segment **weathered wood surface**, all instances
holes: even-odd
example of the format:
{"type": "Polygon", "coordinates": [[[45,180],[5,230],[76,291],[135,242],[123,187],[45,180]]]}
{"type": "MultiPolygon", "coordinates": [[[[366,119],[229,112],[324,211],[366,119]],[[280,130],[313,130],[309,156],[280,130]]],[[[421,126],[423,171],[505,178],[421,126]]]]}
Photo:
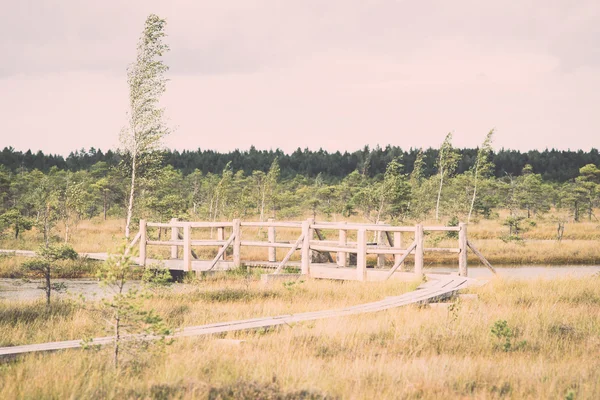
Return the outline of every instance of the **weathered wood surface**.
{"type": "MultiPolygon", "coordinates": [[[[271,327],[321,319],[347,316],[380,311],[407,305],[425,303],[451,296],[459,290],[468,287],[473,280],[465,277],[449,276],[422,285],[415,291],[398,296],[388,297],[383,300],[337,309],[276,316],[225,322],[183,328],[172,335],[173,338],[181,337],[198,336],[237,331],[271,327]]],[[[7,347],[0,348],[0,356],[16,355],[33,352],[63,350],[63,349],[78,348],[82,346],[81,340],[71,340],[56,342],[7,347]]],[[[102,337],[93,339],[91,345],[105,345],[113,342],[115,337],[102,337]]]]}
{"type": "Polygon", "coordinates": [[[467,245],[487,268],[491,270],[496,276],[498,274],[497,273],[495,269],[489,262],[477,249],[471,242],[467,240],[467,245]]]}

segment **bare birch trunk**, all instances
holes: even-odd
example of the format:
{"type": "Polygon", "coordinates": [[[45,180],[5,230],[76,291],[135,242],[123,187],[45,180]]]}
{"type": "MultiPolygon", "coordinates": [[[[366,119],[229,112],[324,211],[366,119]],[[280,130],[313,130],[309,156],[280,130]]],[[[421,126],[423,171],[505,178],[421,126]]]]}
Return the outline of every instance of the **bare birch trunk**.
{"type": "Polygon", "coordinates": [[[441,194],[443,183],[443,179],[444,175],[443,170],[442,168],[440,175],[440,184],[439,188],[438,193],[436,204],[436,221],[439,221],[439,206],[440,202],[441,194]]]}
{"type": "Polygon", "coordinates": [[[107,218],[107,194],[106,190],[104,190],[103,207],[103,218],[105,222],[107,218]]]}
{"type": "Polygon", "coordinates": [[[125,231],[125,236],[128,240],[130,236],[130,226],[132,218],[134,198],[135,198],[135,191],[136,165],[136,155],[132,153],[132,167],[131,184],[129,200],[128,208],[127,213],[127,217],[125,231]]]}
{"type": "Polygon", "coordinates": [[[468,224],[470,221],[470,220],[474,206],[474,204],[476,197],[477,190],[478,176],[478,166],[476,166],[475,175],[474,189],[472,198],[469,212],[467,222],[468,224]]]}

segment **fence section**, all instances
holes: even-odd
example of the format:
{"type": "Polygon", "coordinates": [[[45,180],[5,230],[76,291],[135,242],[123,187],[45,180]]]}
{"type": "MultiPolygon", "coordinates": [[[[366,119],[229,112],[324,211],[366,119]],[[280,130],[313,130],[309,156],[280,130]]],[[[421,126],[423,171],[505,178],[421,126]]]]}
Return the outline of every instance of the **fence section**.
{"type": "Polygon", "coordinates": [[[147,246],[169,246],[171,259],[181,259],[183,271],[193,271],[193,259],[199,258],[192,248],[217,247],[217,254],[209,263],[208,270],[212,269],[220,262],[226,262],[234,268],[242,265],[242,248],[267,248],[264,265],[274,268],[276,274],[281,272],[295,253],[299,252],[299,266],[302,274],[310,276],[312,264],[327,265],[339,268],[349,268],[351,264],[356,264],[355,280],[367,281],[367,264],[369,256],[375,256],[377,268],[385,268],[385,256],[392,256],[394,262],[388,272],[386,279],[392,276],[398,269],[402,270],[407,257],[412,254],[414,258],[414,274],[419,277],[423,277],[424,257],[425,252],[439,252],[456,253],[458,257],[458,275],[468,276],[467,251],[469,247],[488,265],[489,264],[467,239],[467,224],[461,223],[455,227],[417,225],[413,226],[394,226],[386,224],[366,224],[343,222],[316,222],[312,219],[294,222],[276,221],[272,219],[262,222],[245,222],[235,218],[232,222],[185,222],[174,219],[167,223],[159,223],[140,221],[139,242],[139,258],[141,266],[147,263],[147,246]],[[457,247],[447,248],[438,247],[430,248],[424,247],[425,237],[429,232],[457,232],[457,247]],[[148,240],[148,228],[154,228],[170,230],[170,240],[148,240]],[[243,233],[245,229],[266,233],[266,240],[258,240],[255,233],[246,240],[243,233]],[[193,232],[198,230],[211,230],[211,237],[207,239],[193,239],[193,232]],[[278,229],[285,230],[289,240],[278,239],[278,229]],[[403,242],[403,236],[407,233],[414,237],[406,246],[403,242]],[[284,249],[285,255],[281,261],[277,261],[277,249],[284,249]],[[226,259],[229,247],[232,259],[226,259]],[[216,240],[212,235],[216,230],[216,240]]]}

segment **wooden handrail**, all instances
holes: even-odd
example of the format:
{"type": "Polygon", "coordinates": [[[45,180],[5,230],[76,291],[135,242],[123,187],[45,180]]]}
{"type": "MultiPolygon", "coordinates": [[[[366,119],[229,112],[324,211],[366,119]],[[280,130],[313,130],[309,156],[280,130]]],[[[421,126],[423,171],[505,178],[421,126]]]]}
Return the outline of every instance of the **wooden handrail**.
{"type": "Polygon", "coordinates": [[[336,230],[355,230],[357,231],[363,229],[370,231],[377,231],[400,232],[415,232],[415,227],[397,226],[386,225],[370,224],[343,224],[337,223],[328,225],[319,223],[309,225],[311,229],[336,230]]]}
{"type": "MultiPolygon", "coordinates": [[[[427,252],[453,253],[458,254],[459,275],[467,276],[467,259],[466,254],[468,247],[481,259],[485,266],[495,273],[494,269],[474,246],[467,239],[467,224],[461,223],[457,226],[424,226],[420,224],[413,226],[393,226],[388,224],[324,222],[315,223],[312,218],[302,222],[290,221],[250,221],[246,222],[236,219],[232,222],[184,222],[173,219],[170,223],[163,223],[140,221],[140,231],[127,248],[131,249],[139,240],[141,265],[145,265],[146,245],[171,246],[172,258],[178,258],[178,248],[183,246],[184,269],[191,270],[191,256],[197,258],[191,246],[215,246],[220,247],[217,258],[224,259],[226,248],[233,245],[233,263],[236,267],[241,266],[241,247],[268,247],[268,263],[276,263],[276,248],[287,248],[284,262],[278,264],[277,271],[280,271],[295,251],[301,249],[301,266],[303,274],[310,274],[311,257],[313,252],[327,253],[329,263],[336,263],[330,252],[337,253],[337,265],[345,268],[348,253],[357,254],[357,279],[362,280],[366,279],[366,271],[367,255],[377,255],[377,264],[380,268],[385,265],[385,255],[394,256],[394,266],[391,273],[397,269],[411,252],[415,254],[414,267],[414,274],[422,277],[424,264],[423,255],[427,252]],[[424,231],[437,232],[458,232],[458,248],[425,247],[424,231]],[[242,240],[242,227],[253,227],[268,228],[268,241],[252,240],[242,240]],[[301,239],[292,244],[288,241],[277,241],[275,228],[302,229],[301,239]],[[191,228],[218,228],[218,240],[191,240],[191,228]],[[171,240],[147,240],[148,228],[172,228],[171,240]],[[408,249],[403,249],[402,240],[403,232],[414,233],[414,241],[408,249]],[[339,231],[338,240],[326,240],[321,230],[339,231]],[[348,231],[356,231],[356,241],[348,241],[348,231]],[[224,232],[226,228],[232,228],[232,233],[228,240],[224,240],[224,232]],[[367,237],[371,232],[375,232],[376,241],[368,244],[367,237]],[[314,241],[314,234],[320,239],[314,241]]],[[[211,270],[218,259],[209,266],[211,270]]]]}
{"type": "Polygon", "coordinates": [[[417,248],[417,241],[415,240],[409,247],[406,251],[406,252],[400,259],[396,261],[394,265],[390,270],[387,275],[386,280],[390,278],[395,272],[398,268],[408,256],[411,252],[417,248]]]}
{"type": "Polygon", "coordinates": [[[491,270],[496,276],[498,274],[497,273],[495,269],[489,262],[475,247],[471,242],[467,240],[467,245],[487,268],[491,270]]]}
{"type": "Polygon", "coordinates": [[[208,271],[212,270],[216,264],[222,257],[224,254],[226,250],[231,244],[233,241],[235,237],[235,233],[232,233],[232,234],[219,251],[216,256],[212,261],[211,265],[210,266],[207,270],[208,271]]]}
{"type": "Polygon", "coordinates": [[[278,266],[274,273],[279,274],[292,255],[296,250],[300,248],[300,246],[304,239],[304,234],[301,234],[300,236],[293,246],[288,252],[284,258],[278,266]]]}

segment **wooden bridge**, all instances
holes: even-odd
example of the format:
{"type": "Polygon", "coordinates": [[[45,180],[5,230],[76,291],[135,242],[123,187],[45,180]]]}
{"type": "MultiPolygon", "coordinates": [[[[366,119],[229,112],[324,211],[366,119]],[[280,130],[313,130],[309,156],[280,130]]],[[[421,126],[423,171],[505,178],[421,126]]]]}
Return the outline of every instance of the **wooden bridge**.
{"type": "MultiPolygon", "coordinates": [[[[462,223],[455,227],[435,227],[419,225],[411,227],[382,224],[334,223],[316,222],[311,219],[300,222],[280,222],[272,220],[264,222],[245,222],[238,219],[229,222],[185,222],[173,220],[169,223],[157,223],[140,220],[140,230],[128,248],[139,246],[139,256],[136,261],[142,266],[158,263],[172,270],[199,272],[235,268],[245,265],[273,268],[275,273],[263,276],[275,278],[287,267],[298,268],[303,276],[318,278],[372,281],[393,278],[412,280],[423,278],[424,253],[429,252],[445,252],[457,254],[458,275],[427,275],[428,281],[420,286],[416,291],[370,303],[336,309],[267,317],[182,328],[173,337],[195,336],[268,327],[305,321],[381,311],[410,304],[425,303],[450,296],[476,281],[467,277],[467,249],[471,248],[490,269],[494,270],[467,239],[467,225],[462,223]],[[425,232],[457,232],[457,246],[450,248],[425,248],[425,232]],[[253,254],[252,260],[243,260],[244,251],[255,248],[267,249],[265,261],[255,261],[260,255],[253,254]],[[410,272],[403,270],[404,262],[410,254],[414,255],[414,269],[410,272]],[[169,253],[170,259],[148,258],[149,251],[160,254],[169,253]],[[217,252],[214,257],[202,261],[196,251],[201,255],[217,252]],[[170,232],[170,240],[160,240],[164,231],[170,232]],[[386,268],[386,256],[393,260],[391,268],[386,268]],[[285,255],[276,255],[279,248],[286,249],[285,255]],[[374,268],[367,268],[370,260],[373,264],[374,268]],[[337,240],[327,240],[332,234],[337,240]],[[291,259],[297,251],[296,260],[291,259]],[[210,237],[216,233],[216,240],[210,237]]],[[[48,351],[82,347],[81,339],[67,341],[0,348],[0,356],[12,356],[29,352],[48,351]]],[[[114,337],[94,338],[92,344],[102,345],[114,342],[114,337]]],[[[102,260],[108,258],[106,253],[86,253],[86,257],[102,260]]],[[[15,251],[17,255],[34,256],[34,252],[15,251]]],[[[287,274],[281,278],[294,279],[287,274]]]]}
{"type": "Polygon", "coordinates": [[[491,266],[467,238],[467,224],[461,223],[456,227],[436,226],[394,226],[386,224],[369,224],[338,222],[316,222],[312,219],[300,222],[286,222],[270,220],[263,222],[246,222],[236,218],[231,222],[185,222],[174,219],[167,223],[158,223],[141,220],[139,231],[130,246],[139,245],[139,256],[136,261],[141,265],[158,264],[173,270],[204,272],[214,270],[223,270],[243,266],[258,266],[274,269],[274,275],[280,274],[286,267],[298,268],[302,275],[318,278],[370,281],[383,280],[391,278],[410,279],[423,276],[424,254],[428,252],[456,253],[459,276],[468,276],[467,249],[471,249],[489,269],[495,272],[491,266]],[[425,247],[425,234],[431,232],[457,232],[457,246],[451,248],[425,247]],[[255,251],[253,259],[243,260],[244,251],[250,248],[267,248],[264,261],[257,261],[255,251]],[[162,259],[148,257],[149,249],[169,247],[171,257],[162,259]],[[201,260],[193,249],[216,249],[216,255],[210,259],[201,260]],[[403,267],[405,260],[411,253],[414,257],[414,270],[408,273],[403,267]],[[160,240],[163,231],[170,232],[170,240],[160,240]],[[284,257],[277,257],[277,249],[286,249],[284,257]],[[391,267],[386,269],[386,257],[392,258],[391,267]],[[257,233],[263,232],[265,240],[257,240],[257,233]],[[278,237],[280,231],[284,232],[285,240],[278,237]],[[369,257],[374,262],[371,269],[369,263],[369,257]],[[300,254],[292,260],[295,252],[300,254]],[[227,259],[230,248],[231,258],[227,259]],[[216,239],[211,238],[216,232],[216,239]]]}

